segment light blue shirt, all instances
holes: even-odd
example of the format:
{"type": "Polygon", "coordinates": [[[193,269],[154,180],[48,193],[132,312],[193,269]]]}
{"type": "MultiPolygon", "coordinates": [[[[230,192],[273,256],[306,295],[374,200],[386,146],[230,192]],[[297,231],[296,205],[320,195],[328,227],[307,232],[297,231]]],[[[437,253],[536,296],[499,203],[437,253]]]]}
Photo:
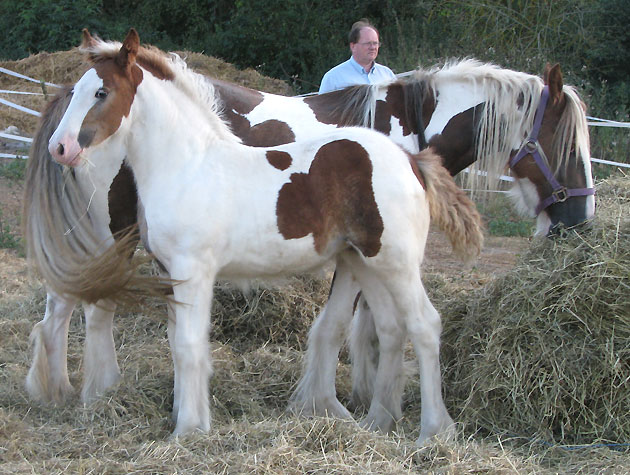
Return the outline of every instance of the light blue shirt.
{"type": "Polygon", "coordinates": [[[375,84],[386,80],[395,78],[395,74],[386,66],[375,63],[369,72],[365,71],[362,66],[358,64],[351,56],[350,59],[332,68],[323,76],[319,91],[320,94],[353,85],[362,84],[375,84]]]}

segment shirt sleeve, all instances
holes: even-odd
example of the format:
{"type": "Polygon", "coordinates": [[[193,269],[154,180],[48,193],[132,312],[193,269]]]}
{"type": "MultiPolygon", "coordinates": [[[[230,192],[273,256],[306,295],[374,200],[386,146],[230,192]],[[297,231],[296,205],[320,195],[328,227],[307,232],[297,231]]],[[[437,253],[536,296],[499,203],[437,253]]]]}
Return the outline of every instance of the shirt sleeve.
{"type": "Polygon", "coordinates": [[[333,84],[332,76],[329,71],[325,73],[322,79],[318,93],[320,94],[334,90],[335,88],[333,84]]]}

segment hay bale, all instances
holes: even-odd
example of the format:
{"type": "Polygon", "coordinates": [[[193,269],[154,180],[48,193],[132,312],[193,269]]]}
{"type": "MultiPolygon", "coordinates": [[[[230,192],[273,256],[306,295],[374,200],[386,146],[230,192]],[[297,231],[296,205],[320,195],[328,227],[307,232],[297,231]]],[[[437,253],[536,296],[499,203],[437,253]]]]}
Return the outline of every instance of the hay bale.
{"type": "Polygon", "coordinates": [[[460,410],[459,420],[475,424],[479,429],[528,437],[539,437],[576,445],[597,441],[627,442],[630,438],[630,386],[628,382],[630,368],[630,178],[616,178],[598,186],[598,211],[592,227],[568,230],[561,239],[536,240],[512,271],[496,279],[482,289],[466,294],[446,303],[444,341],[445,384],[451,407],[456,404],[460,410]]]}

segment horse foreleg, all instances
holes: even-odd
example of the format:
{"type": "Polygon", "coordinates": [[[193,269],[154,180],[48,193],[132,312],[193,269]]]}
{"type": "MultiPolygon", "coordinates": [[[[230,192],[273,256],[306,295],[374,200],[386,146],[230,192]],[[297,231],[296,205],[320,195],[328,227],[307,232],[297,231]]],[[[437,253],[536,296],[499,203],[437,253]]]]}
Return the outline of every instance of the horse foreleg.
{"type": "MultiPolygon", "coordinates": [[[[213,288],[213,279],[191,276],[189,272],[179,272],[176,267],[170,270],[172,277],[183,282],[173,287],[177,328],[171,340],[177,391],[176,406],[173,411],[176,416],[176,426],[173,434],[178,435],[197,430],[208,431],[210,427],[209,382],[212,367],[209,340],[210,318],[210,310],[213,288]]],[[[188,270],[194,266],[182,265],[179,269],[188,270]]]]}
{"type": "Polygon", "coordinates": [[[76,303],[76,301],[61,297],[50,290],[47,295],[46,311],[43,320],[35,325],[31,334],[31,341],[33,349],[33,360],[26,379],[26,389],[32,398],[39,401],[61,403],[73,390],[69,380],[67,368],[67,351],[69,322],[76,303]]]}
{"type": "Polygon", "coordinates": [[[99,301],[95,304],[84,304],[86,323],[86,334],[83,365],[84,378],[81,398],[83,402],[88,403],[92,401],[120,380],[120,370],[117,362],[113,334],[113,322],[115,306],[112,302],[99,301]]]}
{"type": "Polygon", "coordinates": [[[354,298],[357,293],[358,288],[347,266],[343,262],[339,262],[337,267],[334,281],[330,293],[328,301],[313,325],[309,333],[303,373],[297,387],[290,400],[289,410],[306,415],[325,415],[348,419],[352,418],[351,413],[336,399],[335,380],[339,352],[344,341],[345,333],[352,315],[352,307],[354,298]]]}

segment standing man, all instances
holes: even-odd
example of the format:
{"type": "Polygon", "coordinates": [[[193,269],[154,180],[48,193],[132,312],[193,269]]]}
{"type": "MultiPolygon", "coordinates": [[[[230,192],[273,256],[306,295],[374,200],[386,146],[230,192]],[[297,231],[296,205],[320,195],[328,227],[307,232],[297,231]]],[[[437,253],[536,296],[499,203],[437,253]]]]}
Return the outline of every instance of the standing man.
{"type": "Polygon", "coordinates": [[[388,67],[375,62],[380,47],[379,34],[375,27],[366,19],[361,19],[353,24],[349,36],[349,44],[352,55],[348,60],[334,67],[323,76],[319,90],[319,94],[353,85],[360,84],[372,84],[396,77],[388,67]]]}

